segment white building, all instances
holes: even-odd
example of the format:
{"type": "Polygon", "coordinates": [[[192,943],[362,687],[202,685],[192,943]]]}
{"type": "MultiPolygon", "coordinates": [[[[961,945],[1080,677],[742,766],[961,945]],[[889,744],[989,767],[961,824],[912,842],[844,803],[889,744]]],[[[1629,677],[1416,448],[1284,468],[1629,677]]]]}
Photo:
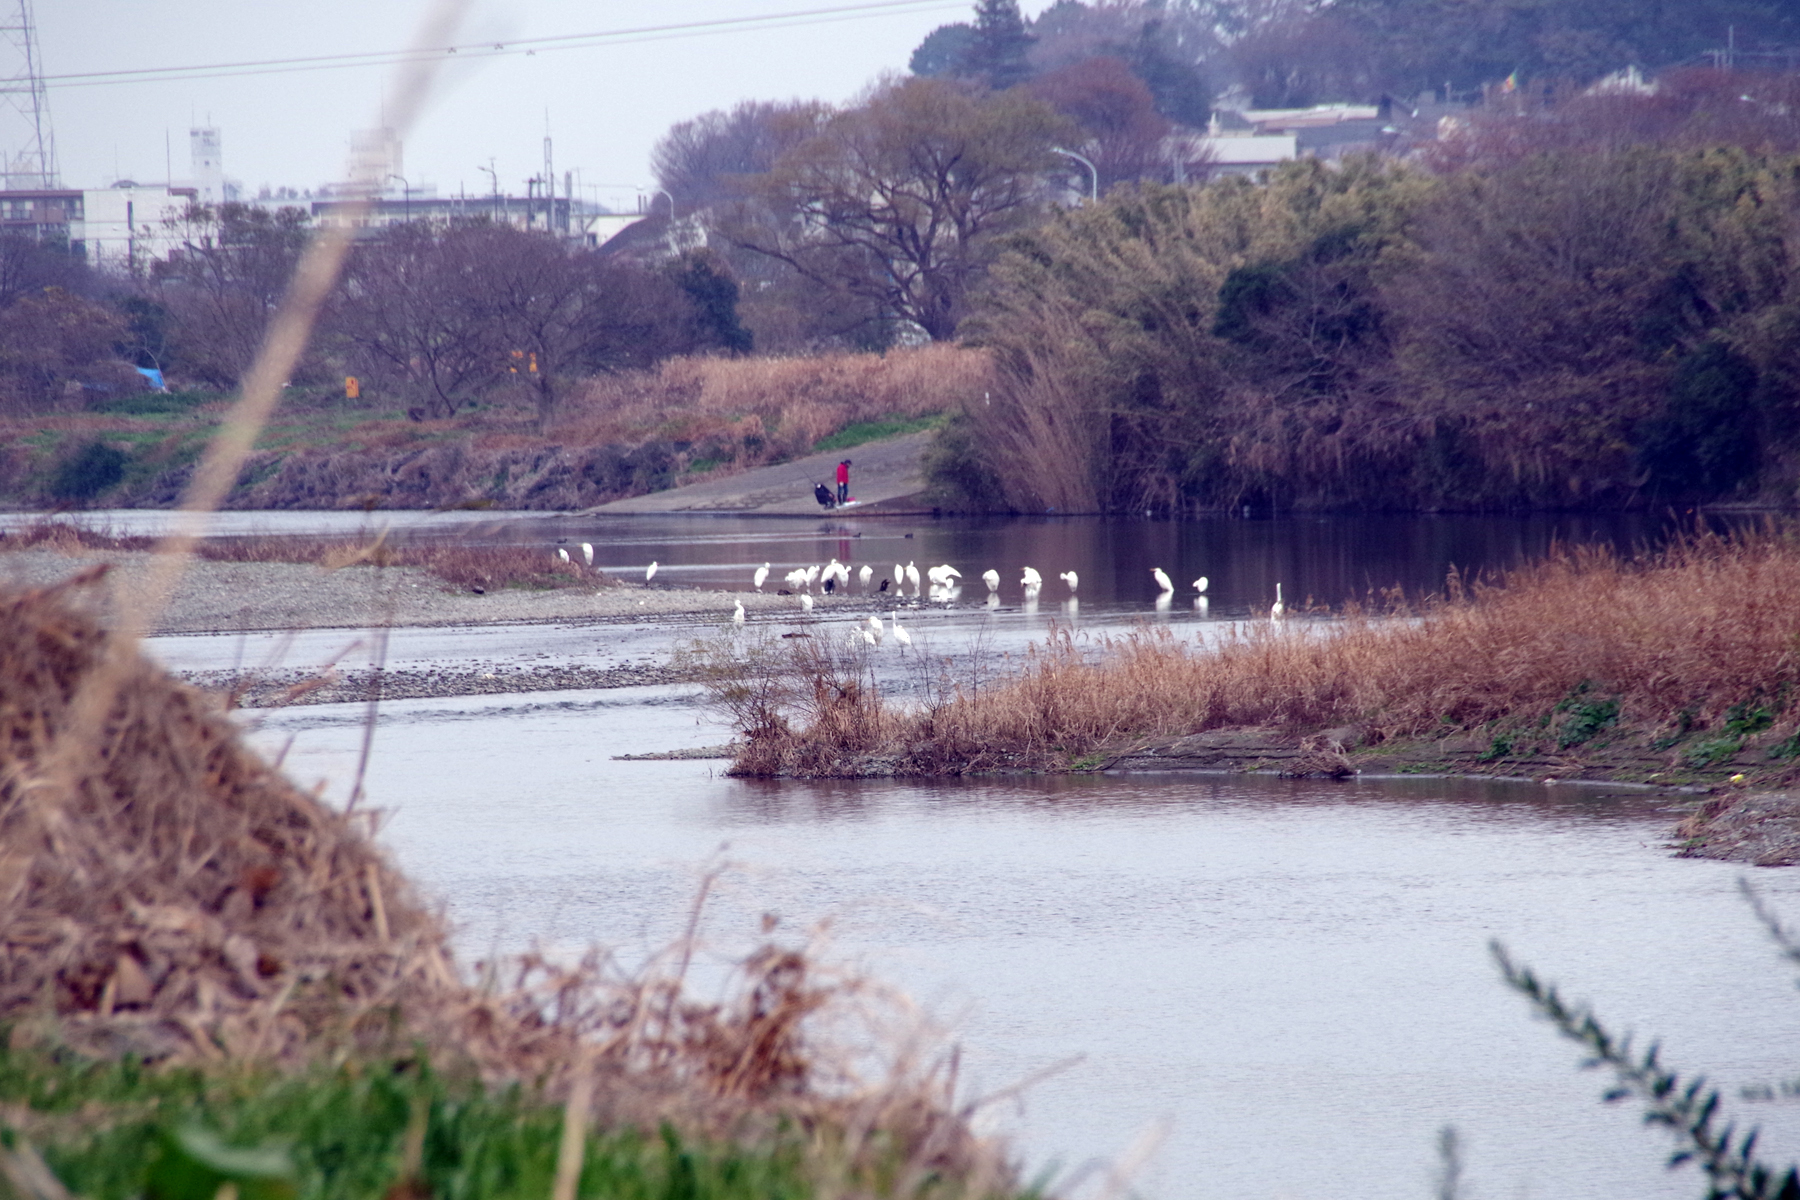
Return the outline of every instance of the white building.
{"type": "Polygon", "coordinates": [[[112,188],[83,191],[82,196],[82,219],[77,223],[72,222],[68,235],[72,248],[78,245],[91,265],[105,270],[133,273],[144,268],[150,260],[164,257],[179,244],[179,235],[169,224],[198,199],[196,188],[138,184],[124,180],[112,188]]]}

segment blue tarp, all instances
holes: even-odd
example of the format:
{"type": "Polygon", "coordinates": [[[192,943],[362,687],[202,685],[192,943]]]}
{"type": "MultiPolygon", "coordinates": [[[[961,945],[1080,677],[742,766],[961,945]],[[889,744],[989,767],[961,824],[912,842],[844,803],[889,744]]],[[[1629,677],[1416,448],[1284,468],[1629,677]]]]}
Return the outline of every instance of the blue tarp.
{"type": "Polygon", "coordinates": [[[167,391],[166,386],[162,372],[156,368],[137,367],[136,369],[149,383],[157,391],[167,391]]]}

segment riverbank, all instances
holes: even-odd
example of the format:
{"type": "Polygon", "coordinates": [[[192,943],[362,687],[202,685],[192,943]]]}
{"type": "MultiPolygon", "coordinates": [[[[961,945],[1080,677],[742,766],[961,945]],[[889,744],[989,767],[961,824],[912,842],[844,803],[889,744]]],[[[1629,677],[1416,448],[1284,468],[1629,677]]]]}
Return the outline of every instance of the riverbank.
{"type": "MultiPolygon", "coordinates": [[[[151,624],[154,634],[420,627],[584,621],[618,623],[662,618],[700,623],[728,621],[738,601],[755,616],[802,615],[798,597],[777,595],[775,590],[735,592],[598,580],[556,589],[508,588],[480,593],[454,587],[422,568],[356,565],[330,569],[305,563],[196,561],[190,561],[167,610],[151,624]]],[[[105,566],[114,593],[128,595],[147,577],[153,559],[149,552],[30,550],[0,554],[0,584],[24,588],[50,586],[93,566],[105,566]]],[[[861,612],[873,603],[864,597],[814,596],[817,612],[861,612]]]]}

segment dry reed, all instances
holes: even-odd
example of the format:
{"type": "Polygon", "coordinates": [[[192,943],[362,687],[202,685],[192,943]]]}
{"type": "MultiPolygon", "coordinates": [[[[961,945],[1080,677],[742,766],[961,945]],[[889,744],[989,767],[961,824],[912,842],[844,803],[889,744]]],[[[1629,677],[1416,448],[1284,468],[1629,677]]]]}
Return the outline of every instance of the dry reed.
{"type": "Polygon", "coordinates": [[[942,773],[1066,765],[1073,758],[1208,730],[1251,727],[1300,735],[1351,725],[1366,743],[1476,730],[1519,730],[1570,746],[1566,723],[1584,714],[1606,726],[1672,740],[1713,728],[1775,744],[1800,722],[1800,613],[1790,599],[1800,592],[1800,545],[1790,533],[1766,532],[1734,538],[1692,537],[1636,562],[1601,549],[1564,550],[1488,583],[1452,581],[1447,595],[1416,604],[1352,610],[1335,621],[1248,624],[1212,649],[1197,649],[1161,632],[1144,631],[1104,642],[1094,655],[1062,633],[1034,652],[1015,679],[914,712],[891,711],[871,693],[858,693],[860,727],[887,730],[881,739],[842,738],[843,721],[776,710],[766,714],[735,769],[746,773],[859,774],[875,760],[883,772],[942,773]]]}
{"type": "Polygon", "coordinates": [[[838,354],[799,358],[686,358],[667,361],[654,371],[597,378],[563,405],[554,435],[566,444],[637,443],[651,438],[702,445],[707,457],[730,460],[739,469],[806,453],[820,440],[850,425],[885,418],[918,418],[946,412],[992,387],[991,363],[985,352],[935,344],[886,354],[838,354]]]}

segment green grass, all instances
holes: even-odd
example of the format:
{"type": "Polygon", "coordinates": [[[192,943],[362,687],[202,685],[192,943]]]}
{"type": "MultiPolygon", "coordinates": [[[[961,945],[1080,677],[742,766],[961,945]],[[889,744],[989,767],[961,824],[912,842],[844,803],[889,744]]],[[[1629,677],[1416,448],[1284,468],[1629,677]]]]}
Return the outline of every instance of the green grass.
{"type": "MultiPolygon", "coordinates": [[[[551,1195],[563,1110],[517,1087],[490,1090],[472,1079],[441,1074],[417,1058],[366,1062],[294,1076],[237,1068],[146,1068],[132,1061],[94,1062],[69,1053],[0,1049],[0,1099],[7,1107],[6,1145],[28,1137],[64,1185],[87,1200],[127,1200],[152,1190],[164,1200],[212,1200],[222,1183],[237,1183],[239,1195],[293,1196],[296,1200],[379,1200],[401,1184],[410,1141],[416,1166],[414,1193],[460,1200],[540,1200],[551,1195]],[[252,1167],[266,1186],[250,1187],[252,1167]]],[[[782,1200],[812,1195],[800,1134],[779,1129],[754,1146],[693,1143],[666,1127],[659,1133],[616,1131],[590,1133],[579,1195],[624,1200],[782,1200]]]]}
{"type": "Polygon", "coordinates": [[[166,393],[146,392],[118,397],[96,407],[94,411],[133,416],[180,416],[191,415],[201,406],[224,398],[221,394],[209,392],[175,392],[166,393]]]}
{"type": "Polygon", "coordinates": [[[898,417],[884,418],[856,423],[818,441],[813,448],[813,452],[825,452],[849,449],[869,442],[922,431],[936,427],[943,419],[942,413],[914,419],[898,417]]]}

